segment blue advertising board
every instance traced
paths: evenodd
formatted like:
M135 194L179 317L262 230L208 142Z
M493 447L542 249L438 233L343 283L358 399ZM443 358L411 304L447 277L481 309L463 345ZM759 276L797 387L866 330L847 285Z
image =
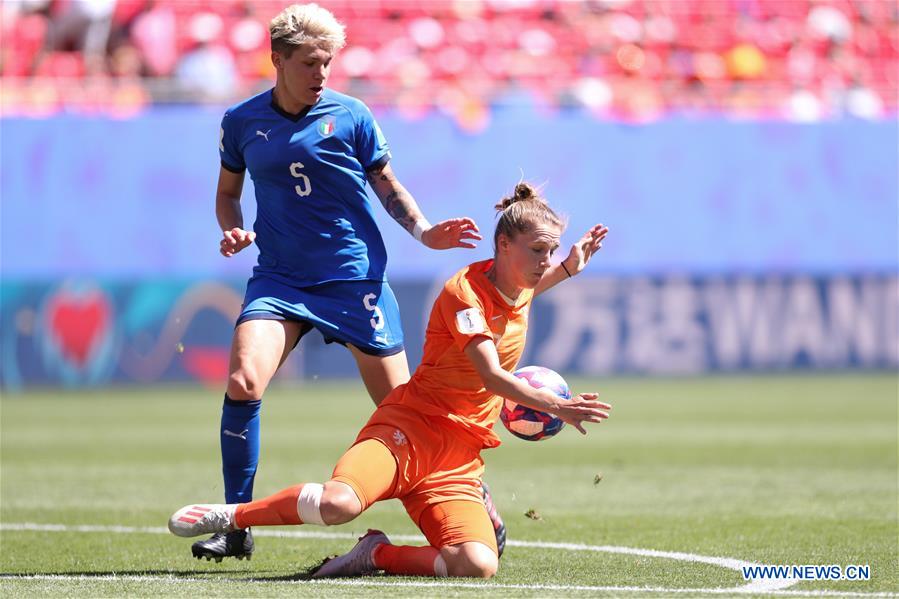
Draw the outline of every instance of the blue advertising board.
M894 369L899 366L899 276L817 277L802 276L726 277L576 277L538 297L532 308L527 348L522 362L543 365L569 374L604 375L615 373L682 375L719 371ZM242 299L241 283L149 281L138 283L108 283L72 280L56 284L1 285L2 301L0 380L5 389L47 384L77 387L116 383L147 383L197 380L220 388L226 379L231 329ZM335 345L326 346L318 334L307 335L278 375L284 380L357 375L350 353ZM420 361L424 325L440 284L400 283L394 286L402 312L409 358L413 367Z
M542 185L552 204L569 217L568 243L596 221L609 225L612 232L597 270L625 274L656 273L710 274L787 272L842 273L897 271L899 122L847 121L812 124L741 122L722 120L671 120L640 126L603 122L580 112L540 114L523 109L498 110L489 129L469 136L439 114L411 122L388 113L377 114L391 145L393 168L433 222L462 214L475 218L489 239L495 221L493 206L522 177ZM69 115L45 120L3 119L3 159L0 165L2 278L7 279L47 279L88 275L109 278L180 277L245 278L256 257L252 250L229 261L218 256L219 233L213 212L218 167L219 110L193 107L155 110L138 119L120 121ZM489 240L476 252L426 252L376 205L389 256L388 273L392 280L430 278L436 270L449 273L491 252ZM255 215L252 187L248 176L243 204L248 227Z

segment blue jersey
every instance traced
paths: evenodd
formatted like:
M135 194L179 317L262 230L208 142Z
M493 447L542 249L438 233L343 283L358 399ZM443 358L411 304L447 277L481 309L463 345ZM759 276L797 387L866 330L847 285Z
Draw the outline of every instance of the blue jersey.
M267 276L285 284L301 287L336 281L385 279L386 251L366 193L366 171L386 164L390 158L387 142L367 106L358 99L326 89L317 103L301 115L289 115L274 104L272 90L266 91L228 109L222 121L219 149L223 168L238 173L248 170L253 181L257 203L256 240L260 253L254 274Z

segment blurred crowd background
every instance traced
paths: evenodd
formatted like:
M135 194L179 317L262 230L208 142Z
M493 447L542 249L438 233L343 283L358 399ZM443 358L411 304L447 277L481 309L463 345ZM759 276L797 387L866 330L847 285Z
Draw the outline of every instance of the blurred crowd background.
M899 67L899 3L889 0L430 0L336 0L322 3L346 24L349 43L334 66L331 85L375 105L393 107L411 119L437 108L468 129L481 129L490 106L526 103L548 110L577 105L602 117L649 122L673 113L715 113L744 118L770 118L806 122L851 116L873 120L896 113ZM268 21L287 4L280 0L2 0L2 108L5 115L44 116L63 111L131 116L153 103L228 102L270 86L273 76L269 55Z

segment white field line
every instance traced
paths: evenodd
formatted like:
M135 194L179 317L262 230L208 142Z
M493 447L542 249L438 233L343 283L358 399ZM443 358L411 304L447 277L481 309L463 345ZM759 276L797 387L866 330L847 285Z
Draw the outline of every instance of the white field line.
M844 592L784 590L802 581L798 579L775 579L754 581L742 586L726 588L692 588L556 585L524 585L446 581L422 582L399 582L383 581L375 578L364 580L296 581L277 581L304 584L316 584L357 586L431 588L491 588L558 591L627 592L698 594L768 593L787 596L820 596L899 597L895 594L887 593ZM613 553L708 564L740 572L742 567L760 565L753 562L712 556L615 546L602 546L566 543L509 540L508 545L512 546L584 552ZM128 534L132 533L169 534L165 527L141 527L20 523L0 523L0 531L72 532ZM0 579L43 580L125 580L172 582L209 582L210 579L167 576L119 575L49 575L0 575ZM350 533L307 531L276 531L255 529L253 535L263 537L339 539L354 539L357 535ZM424 541L421 535L391 535L393 539L404 541ZM245 582L249 579L228 579L234 582ZM226 580L216 576L215 580Z
M488 590L492 589L587 592L680 594L707 594L714 595L755 594L751 591L717 588L678 588L623 586L551 585L499 584L487 582L481 583L449 580L443 581L401 582L384 581L378 578L351 580L334 579L328 580L282 580L274 581L263 579L218 577L209 578L157 575L153 576L124 574L118 575L64 575L54 574L32 575L0 574L0 581L30 580L47 581L101 581L124 582L154 582L175 584L220 582L278 584L391 588L443 588ZM887 592L870 592L806 590L757 591L763 594L788 597L832 597L893 598L899 595Z

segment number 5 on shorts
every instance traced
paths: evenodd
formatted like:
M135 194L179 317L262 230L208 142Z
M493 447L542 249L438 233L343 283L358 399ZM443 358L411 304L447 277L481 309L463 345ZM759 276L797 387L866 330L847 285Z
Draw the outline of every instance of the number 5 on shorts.
M366 310L373 312L373 316L370 320L370 324L375 331L378 331L384 328L384 320L382 311L376 304L372 304L372 300L375 300L377 296L373 293L369 293L363 297L363 303Z

